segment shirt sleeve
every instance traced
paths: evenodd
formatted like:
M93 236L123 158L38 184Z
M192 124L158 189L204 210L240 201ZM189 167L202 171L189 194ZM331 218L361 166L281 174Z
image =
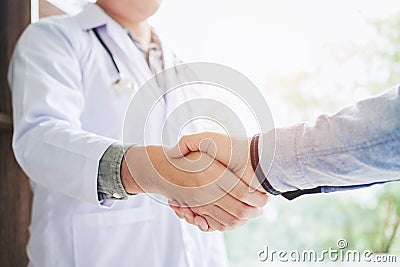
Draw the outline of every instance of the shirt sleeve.
M306 122L289 127L276 129L275 139L276 143L276 149L274 159L271 167L266 165L264 160L260 158L261 166L271 186L280 192L285 192L309 189L320 187L322 192L330 192L356 188L400 179L400 90L398 86L381 95L361 101L352 106L344 109L332 116L322 115L313 123ZM266 155L269 151L262 151L261 155ZM263 149L261 144L258 149ZM266 139L267 135L262 136Z
M123 157L125 152L123 145L118 143L114 143L108 147L100 160L99 166L98 179L98 201L103 202L106 200L125 200L129 197L123 186L121 180L121 166Z
M66 32L53 22L39 22L29 26L18 42L11 61L8 76L12 93L14 126L13 147L17 161L33 182L50 190L101 207L98 200L97 185L99 162L106 149L117 141L82 129L81 122L81 116L84 110L85 102L83 91L81 68L77 55Z

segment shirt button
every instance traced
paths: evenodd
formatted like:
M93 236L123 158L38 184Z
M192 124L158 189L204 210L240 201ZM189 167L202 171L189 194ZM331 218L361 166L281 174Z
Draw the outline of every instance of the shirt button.
M119 193L114 193L112 196L115 198L120 199L123 197L118 194Z

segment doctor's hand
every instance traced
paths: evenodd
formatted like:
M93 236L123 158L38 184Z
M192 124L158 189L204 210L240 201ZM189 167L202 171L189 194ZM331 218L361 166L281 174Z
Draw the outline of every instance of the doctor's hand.
M219 161L237 176L241 178L242 182L246 184L249 190L255 192L263 194L267 198L266 192L255 177L253 169L250 160L250 140L247 138L238 138L216 133L206 132L204 133L185 136L179 141L178 145L168 151L168 155L178 158L197 151L200 152L205 153ZM212 221L208 220L206 216L201 216L201 213L195 208L185 207L181 206L176 202L170 201L170 206L180 218L184 218L190 223L198 226L203 231L211 231L215 229L212 224Z
M255 173L239 166L233 172L219 161L215 160L207 154L199 151L188 153L184 156L175 157L173 151L165 152L162 146L133 146L125 153L121 171L122 182L127 192L132 194L145 192L150 193L160 194L171 200L183 207L189 207L207 221L207 230L218 230L223 231L232 229L243 225L261 213L260 207L266 205L267 197L264 192L250 190L247 182ZM189 217L185 219L195 225L195 220Z

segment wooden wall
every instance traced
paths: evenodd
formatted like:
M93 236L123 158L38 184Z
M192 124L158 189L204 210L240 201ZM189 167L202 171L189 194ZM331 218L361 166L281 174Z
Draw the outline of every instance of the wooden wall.
M19 266L27 266L27 258L25 250L28 235L28 227L30 220L30 212L32 195L29 187L28 180L16 162L13 155L11 147L12 129L12 118L10 94L7 82L7 68L13 48L18 38L25 27L30 23L31 11L30 0L1 0L0 3L0 108L0 266L8 267Z

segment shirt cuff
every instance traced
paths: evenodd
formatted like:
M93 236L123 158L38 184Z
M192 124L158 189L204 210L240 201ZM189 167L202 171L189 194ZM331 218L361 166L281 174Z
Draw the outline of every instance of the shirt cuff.
M125 151L125 149L123 145L119 143L114 143L107 148L99 162L98 181L97 185L98 199L100 202L104 202L107 200L125 200L129 197L123 186L121 179L121 167L122 161Z
M306 189L315 188L315 186L309 182L303 174L304 173L300 162L297 155L297 144L298 136L302 128L302 123L294 126L284 128L276 129L273 137L271 132L260 137L259 148L260 152L260 164L265 174L268 181L275 190L282 193L287 192ZM273 160L265 159L271 155L270 145L267 144L272 140L275 142L275 151Z

